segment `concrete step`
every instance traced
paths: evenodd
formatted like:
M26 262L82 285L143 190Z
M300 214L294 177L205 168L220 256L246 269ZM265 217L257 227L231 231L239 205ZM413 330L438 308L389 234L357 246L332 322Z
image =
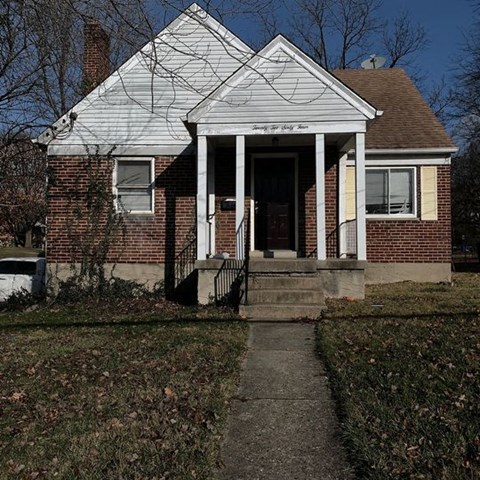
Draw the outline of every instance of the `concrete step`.
M288 250L263 251L262 251L256 250L250 252L250 259L261 259L265 258L274 259L294 259L298 258L298 254L296 251Z
M287 289L258 289L248 290L248 300L250 304L271 304L294 305L324 305L324 295L322 290L309 290Z
M267 273L271 272L291 273L297 272L298 273L316 273L317 269L317 261L313 259L260 259L254 258L249 260L249 272L254 273Z
M286 290L290 289L299 290L316 290L323 291L323 283L321 278L316 276L290 276L286 275L278 276L255 275L253 274L249 276L249 291L260 289L276 290Z
M271 321L289 321L297 319L317 319L326 308L327 307L316 305L289 305L267 304L263 304L261 305L240 305L239 311L240 315L248 319L254 320Z

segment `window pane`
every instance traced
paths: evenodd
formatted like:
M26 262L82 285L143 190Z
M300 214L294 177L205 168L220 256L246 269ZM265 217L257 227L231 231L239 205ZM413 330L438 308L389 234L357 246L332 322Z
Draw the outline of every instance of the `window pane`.
M151 161L136 161L118 160L117 169L117 185L121 186L126 185L134 186L137 185L151 185Z
M33 275L36 273L36 262L18 261L0 261L0 274L12 274Z
M120 209L127 211L151 211L152 207L151 198L152 191L151 188L143 189L133 189L118 189L118 202Z
M388 213L388 170L366 170L366 210L368 214L384 214Z
M413 173L411 169L406 170L390 170L390 214L409 214L413 213L413 190L412 186L413 182Z

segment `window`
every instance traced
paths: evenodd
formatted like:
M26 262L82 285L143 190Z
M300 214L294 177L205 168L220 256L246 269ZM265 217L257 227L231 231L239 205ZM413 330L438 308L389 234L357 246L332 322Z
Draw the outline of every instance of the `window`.
M153 179L154 175L153 166L153 160L138 159L117 159L116 166L116 182L117 210L132 213L153 213Z
M366 212L370 215L415 215L415 168L373 168L366 170Z

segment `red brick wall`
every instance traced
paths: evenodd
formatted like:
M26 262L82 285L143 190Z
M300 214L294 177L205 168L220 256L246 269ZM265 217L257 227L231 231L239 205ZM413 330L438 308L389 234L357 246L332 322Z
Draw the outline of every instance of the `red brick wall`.
M215 174L215 181L216 203L215 210L216 214L215 218L216 226L216 253L228 252L232 257L235 253L235 211L221 211L221 201L230 198L235 198L235 149L220 149L216 151Z
M417 205L418 219L400 221L367 219L367 259L371 262L389 262L408 263L412 262L435 263L451 263L451 225L450 166L437 166L438 182L438 221L420 221L421 212L420 183L420 168L417 172Z
M119 234L110 251L109 260L122 263L158 263L173 259L186 245L194 223L196 183L194 157L158 157L155 161L155 214L147 215L137 215L133 214L124 216L125 236ZM52 178L49 189L48 231L47 257L49 261L60 262L68 262L72 260L71 235L67 228L68 220L74 212L76 204L81 205L83 200L75 195L82 189L85 189L88 182L83 166L86 161L86 157L49 157L49 166ZM84 222L80 222L79 235ZM111 176L107 173L110 184Z
M111 72L109 55L110 53L110 42L109 37L97 21L90 21L85 25L84 32L83 74L83 93L86 95L100 84L109 76Z
M299 208L304 207L305 214L300 211L299 216L299 224L300 250L302 255L308 256L316 256L316 219L315 164L314 150L311 149L304 152L299 159ZM326 216L327 246L327 256L330 258L336 258L337 254L337 225L338 221L337 200L337 176L338 154L336 148L327 148L326 152L325 173L325 197L326 203L325 212Z
M155 193L155 215L125 215L126 234L124 239L117 239L111 250L109 261L141 263L161 263L173 260L186 245L192 234L195 221L196 170L194 157L157 157L155 163L156 182ZM367 220L367 259L372 262L450 262L450 166L440 166L438 170L438 211L439 221L403 220ZM66 227L68 215L72 215L72 199L79 186L86 186L86 178L82 168L85 157L50 157L49 164L53 180L49 189L48 239L47 257L50 261L67 262L72 260L69 236ZM221 211L220 204L224 198L235 198L235 158L233 150L218 150L216 158L216 252L226 251L233 255L235 251L235 211ZM313 148L299 149L299 249L302 256L314 256L316 247L315 176ZM326 205L327 251L329 257L336 256L337 194L338 163L335 150L328 150L326 165ZM246 181L246 208L250 199L250 182ZM420 193L416 192L418 211L420 217ZM246 178L250 179L250 168L248 160Z

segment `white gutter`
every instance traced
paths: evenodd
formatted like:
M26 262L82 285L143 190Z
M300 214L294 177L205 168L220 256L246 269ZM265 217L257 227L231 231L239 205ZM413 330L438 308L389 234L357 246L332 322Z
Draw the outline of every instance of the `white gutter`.
M376 155L374 154L383 155L389 154L392 155L405 155L412 154L410 155L423 154L439 154L443 153L449 154L456 153L459 149L456 147L447 147L441 148L416 148L408 149L410 148L390 149L367 149L365 154ZM354 153L353 149L348 152Z

